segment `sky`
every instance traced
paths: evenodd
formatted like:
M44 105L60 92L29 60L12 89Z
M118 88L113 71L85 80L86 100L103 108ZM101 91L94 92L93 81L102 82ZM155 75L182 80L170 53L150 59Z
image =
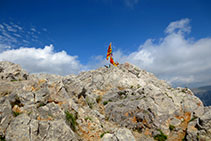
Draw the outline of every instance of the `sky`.
M193 87L197 87L207 85L211 85L211 32L211 1L207 0L21 0L17 1L13 0L0 0L0 61L10 61L19 64L30 73L53 73L61 75L66 75L97 68L109 63L105 59L108 46L112 41L113 55L114 59L121 63L128 62L155 74L159 78L165 80L174 86Z

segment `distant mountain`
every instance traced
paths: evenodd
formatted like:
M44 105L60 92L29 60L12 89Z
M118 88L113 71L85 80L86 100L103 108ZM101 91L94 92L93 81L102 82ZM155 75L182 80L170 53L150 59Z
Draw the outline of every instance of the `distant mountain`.
M201 99L205 106L211 106L211 86L202 86L204 87L195 88L191 89L195 95Z

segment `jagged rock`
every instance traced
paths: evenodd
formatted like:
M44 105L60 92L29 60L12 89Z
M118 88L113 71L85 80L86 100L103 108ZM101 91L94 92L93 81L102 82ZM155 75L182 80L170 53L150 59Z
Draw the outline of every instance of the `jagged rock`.
M57 121L53 121L48 123L49 125L46 132L46 136L43 138L47 141L55 141L59 140L57 141L61 140L63 141L76 140L74 133L66 124L64 121L65 120L55 120Z
M46 140L52 141L57 140L87 140L91 141L100 140L108 141L125 140L152 140L158 136L162 136L170 140L196 140L200 139L209 140L211 137L211 107L204 107L202 102L187 88L173 88L164 81L156 78L153 74L140 69L135 66L128 63L121 64L117 67L104 68L80 73L79 75L60 76L51 74L29 74L23 70L20 66L9 62L0 62L0 136L8 140L29 140L33 141Z
M129 129L125 128L121 129L117 129L113 134L108 133L103 136L102 140L105 141L135 141L135 139L133 135Z
M31 137L30 134L30 130L29 126L30 122L30 116L29 118L26 114L22 114L18 116L10 123L10 124L6 131L6 140L17 141L30 141Z
M1 61L0 64L0 79L4 80L19 81L23 80L27 80L28 76L28 73L22 69L19 65L9 62L5 61Z
M197 128L199 128L199 133L198 131L199 136L198 138L202 140L204 139L207 140L211 140L211 106L207 107L205 107L205 111L204 115L201 116L198 121L198 125Z
M13 118L12 112L11 110L11 106L9 100L8 100L4 97L2 98L0 98L0 134L1 136L5 136L6 129L7 129L10 123Z

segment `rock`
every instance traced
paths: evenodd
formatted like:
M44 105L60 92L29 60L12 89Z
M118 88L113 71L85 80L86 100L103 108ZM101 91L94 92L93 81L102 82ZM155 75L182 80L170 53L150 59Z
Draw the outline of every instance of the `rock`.
M108 133L103 136L102 141L135 141L135 139L133 135L129 129L125 128L121 129L117 129L113 134Z
M29 141L31 140L29 124L30 124L30 119L26 114L22 114L18 116L10 123L10 124L6 131L6 140L17 141Z
M114 134L116 137L118 141L135 141L135 139L133 135L129 129L125 128L121 129L118 129Z
M19 65L9 62L5 61L1 61L0 64L0 79L4 80L15 81L27 80L28 76L28 73L22 69Z
M76 141L75 135L73 131L68 127L64 121L65 120L57 120L55 121L49 122L49 126L47 130L47 134L46 132L47 135L43 138L47 141L61 141L59 140L66 141L73 140L73 141L75 140Z
M5 133L10 123L13 118L13 115L11 110L11 106L9 100L4 97L2 98L0 98L0 134L1 136L5 136Z
M80 73L79 75L60 76L51 74L29 74L23 70L20 66L9 62L0 62L0 137L9 140L28 140L32 141L47 140L51 141L58 140L90 140L88 141L102 140L107 141L128 140L132 141L139 140L152 140L158 136L172 140L180 140L184 139L189 140L211 140L211 107L204 107L203 103L187 88L173 88L164 81L156 78L153 74L139 68L129 63L121 64L117 67L112 66L109 68L102 67L98 69Z
M102 141L118 141L117 138L112 134L108 133L103 136Z
M207 107L205 107L205 111L204 115L202 115L199 119L197 125L199 126L197 126L199 129L198 134L200 135L199 138L209 140L211 140L211 129L210 131L211 127L211 106Z

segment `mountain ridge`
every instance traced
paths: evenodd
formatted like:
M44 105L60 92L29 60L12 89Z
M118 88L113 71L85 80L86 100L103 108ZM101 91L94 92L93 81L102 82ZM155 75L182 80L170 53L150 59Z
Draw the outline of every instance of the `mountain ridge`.
M30 140L34 141L39 140L47 140L51 141L62 140L101 140L106 141L147 140L195 140L202 139L207 140L211 139L211 107L205 107L199 98L195 96L189 88L173 88L164 81L157 78L152 74L133 65L128 63L121 64L117 67L112 66L109 68L102 67L95 70L80 73L79 75L72 75L62 76L51 74L29 74L18 65L10 62L4 61L0 63L0 124L0 137L9 140Z
M211 106L211 86L209 85L207 86L200 87L196 88L194 88L190 89L194 92L195 95L201 99L205 106Z

